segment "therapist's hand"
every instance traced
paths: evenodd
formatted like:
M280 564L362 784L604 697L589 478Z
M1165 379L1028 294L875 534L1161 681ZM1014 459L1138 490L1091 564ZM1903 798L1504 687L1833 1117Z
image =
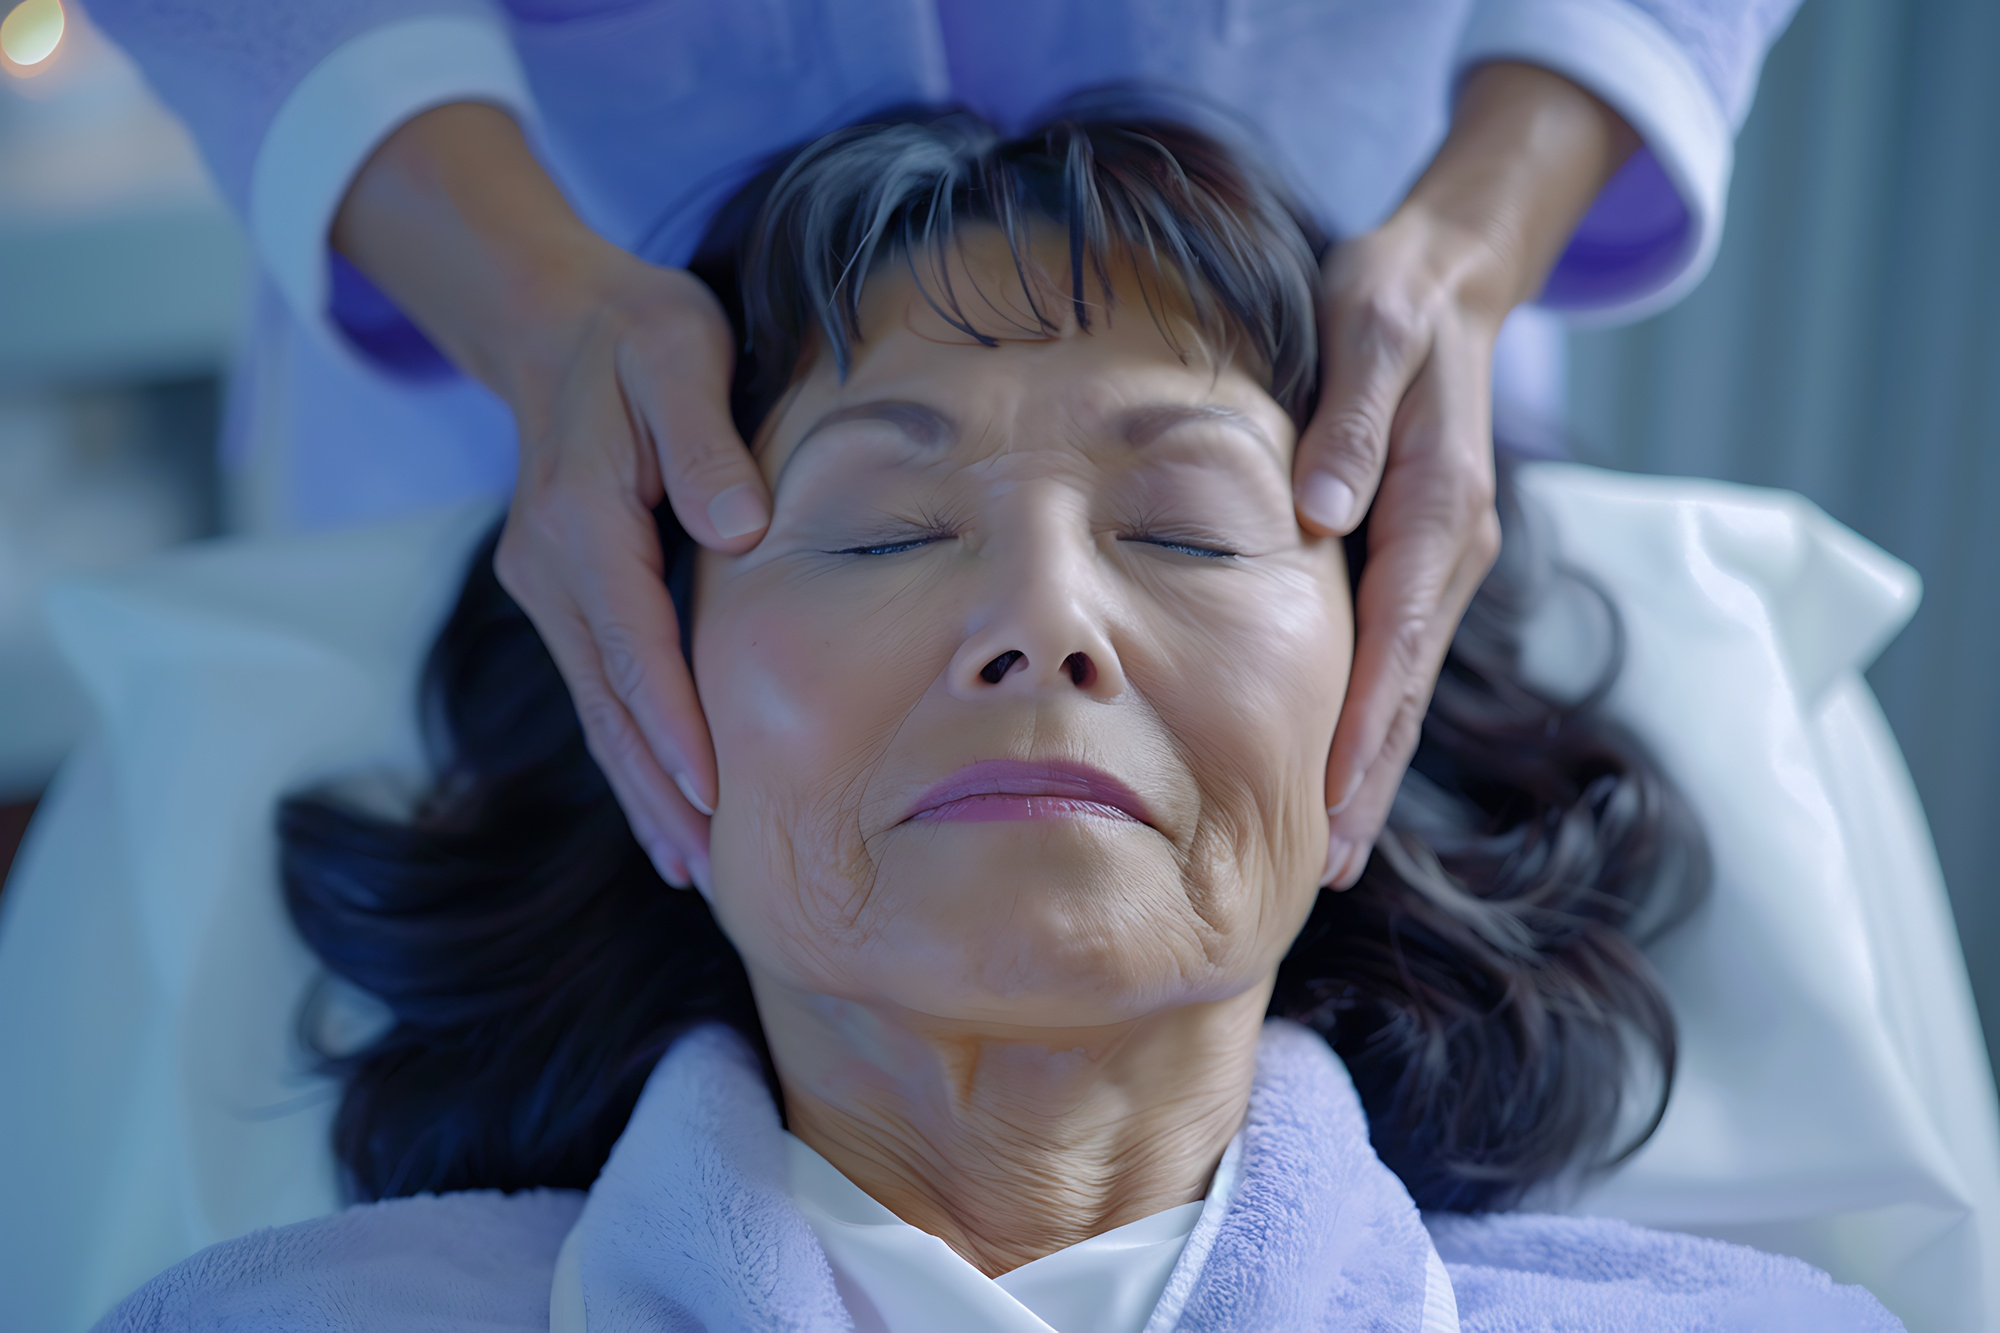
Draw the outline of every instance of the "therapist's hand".
M654 865L670 883L708 882L708 815L717 796L713 746L683 654L651 511L665 495L693 538L718 551L741 552L757 542L769 520L769 492L730 418L733 339L724 312L706 285L685 272L645 265L583 226L529 152L512 118L491 107L461 103L428 111L404 125L379 148L352 185L335 222L333 242L461 367L498 393L513 409L519 433L521 471L495 564L502 583L530 616L572 692L590 748Z
M1295 493L1301 522L1320 532L1347 534L1369 513L1368 554L1357 598L1357 642L1350 681L1326 774L1330 829L1327 882L1345 888L1359 877L1415 748L1438 672L1461 617L1499 551L1490 415L1491 355L1499 325L1511 307L1535 295L1598 190L1638 143L1617 114L1575 84L1535 67L1501 62L1479 68L1463 84L1447 141L1397 212L1381 227L1337 247L1324 263L1323 374L1319 407L1296 452Z

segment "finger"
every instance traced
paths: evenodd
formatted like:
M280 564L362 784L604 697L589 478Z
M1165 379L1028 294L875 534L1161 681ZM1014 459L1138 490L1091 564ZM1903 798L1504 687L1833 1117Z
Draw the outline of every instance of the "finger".
M1409 752L1399 753L1394 741L1384 746L1340 816L1329 816L1329 845L1322 886L1344 889L1352 886L1361 875L1392 806L1408 764ZM1400 717L1394 733L1409 725L1413 736L1420 731L1423 712L1419 707L1406 724Z
M1356 600L1357 640L1348 690L1329 757L1327 797L1337 825L1372 838L1364 810L1349 818L1345 813L1385 750L1400 765L1413 751L1436 677L1460 619L1498 553L1499 527L1493 504L1492 463L1486 413L1459 402L1442 384L1451 377L1427 375L1408 401L1396 442L1397 454L1387 473L1371 524L1369 553Z
M495 571L541 634L571 691L594 751L644 836L657 837L680 819L655 817L675 806L647 796L665 785L684 793L684 804L712 811L715 798L712 746L679 643L678 623L662 577L662 558L652 520L628 498L607 487L590 469L553 472L534 495L518 494L499 543Z
M603 772L636 838L665 882L684 887L707 877L707 819L691 807L654 759L636 727L594 664L593 645L585 625L574 617L562 616L537 622L537 628L569 690L592 757Z
M1338 818L1352 802L1366 773L1385 748L1409 757L1438 674L1465 609L1486 574L1497 539L1497 521L1487 518L1469 518L1464 527L1475 535L1468 547L1461 532L1446 533L1419 531L1372 549L1363 574L1356 604L1357 637L1353 669L1329 758L1327 794L1330 812Z
M712 812L717 797L712 742L680 641L678 619L663 578L663 560L652 518L625 497L598 498L587 496L548 501L548 507L587 515L559 520L541 569L562 583L541 599L559 620L561 610L580 620L589 640L587 654L572 649L580 674L600 682L643 743L644 754L613 751L607 762L626 764L633 782L658 771L703 815Z
M1340 847L1364 849L1378 835L1403 774L1417 746L1439 672L1465 608L1477 590L1490 563L1483 541L1458 560L1440 589L1422 572L1406 576L1401 552L1384 552L1364 573L1355 668L1329 760L1327 783L1331 835L1336 847L1329 854L1329 873L1340 858ZM1361 862L1356 859L1347 882L1358 875ZM1426 552L1414 552L1414 561L1427 560Z
M1303 526L1322 533L1345 534L1354 528L1371 503L1383 473L1399 403L1424 364L1430 343L1419 314L1397 295L1385 293L1336 298L1331 305L1322 332L1322 389L1319 405L1301 437L1294 464L1295 503Z
M524 594L516 596L538 623L580 620L589 637L588 674L604 684L651 751L655 763L699 811L712 811L716 798L712 743L681 645L677 615L666 588L657 526L639 494L644 480L631 474L630 453L637 444L625 401L607 376L601 391L582 397L560 429L577 444L547 451L555 460L517 498L498 552L503 578L518 563Z
M646 762L645 747L627 718L620 718L615 704L602 689L587 685L574 692L589 751L605 776L639 843L663 880L676 887L706 886L708 863L708 818L693 808L655 765Z
M629 552L611 548L578 581L578 604L598 653L606 683L676 787L704 816L713 812L717 794L712 742L687 660L682 651L676 613L661 576Z
M1374 841L1378 837L1419 741L1438 673L1464 605L1477 588L1479 579L1454 580L1454 591L1427 626L1403 633L1389 652L1393 667L1376 669L1376 679L1357 693L1352 689L1342 715L1342 726L1352 718L1356 740L1350 742L1351 753L1343 753L1339 740L1329 761L1328 792L1343 791L1329 808L1329 848L1324 882L1345 889L1358 879ZM1352 754L1363 756L1357 772ZM1466 589L1460 602L1456 589Z
M665 492L681 525L699 544L726 553L740 553L754 545L770 522L771 498L760 471L735 426L728 403L734 360L729 327L713 294L691 277L687 317L672 328L647 329L621 348L618 367L621 387L656 457Z

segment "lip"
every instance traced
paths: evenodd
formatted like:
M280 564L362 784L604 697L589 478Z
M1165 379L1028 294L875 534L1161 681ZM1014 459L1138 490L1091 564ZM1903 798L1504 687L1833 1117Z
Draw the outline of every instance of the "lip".
M1063 762L992 760L970 764L926 791L915 803L904 822L983 822L1070 818L1096 818L1152 825L1151 816L1144 803L1129 787L1111 775L1085 765Z

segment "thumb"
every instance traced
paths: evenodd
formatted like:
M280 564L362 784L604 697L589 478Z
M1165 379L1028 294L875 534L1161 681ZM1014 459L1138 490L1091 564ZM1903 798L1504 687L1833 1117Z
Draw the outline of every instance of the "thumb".
M1428 341L1413 318L1383 300L1365 298L1337 305L1330 311L1322 341L1322 394L1316 411L1301 437L1294 461L1295 504L1302 524L1310 530L1339 536L1351 532L1368 510L1381 479L1399 407L1426 359Z
M729 403L734 356L729 325L713 295L690 275L681 274L695 291L670 323L621 350L619 374L628 401L644 427L658 461L663 488L683 529L701 545L726 553L739 553L754 545L770 522L771 498L758 466L734 424Z

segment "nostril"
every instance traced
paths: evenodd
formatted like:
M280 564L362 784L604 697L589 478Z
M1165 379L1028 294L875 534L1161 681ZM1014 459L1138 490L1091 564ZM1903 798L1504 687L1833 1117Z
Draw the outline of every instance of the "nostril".
M1096 669L1090 658L1085 653L1077 652L1070 655L1065 659L1063 666L1073 683L1080 688L1087 688L1096 680Z
M1024 654L1017 650L1011 650L994 658L983 667L980 673L981 678L989 684L998 684L1019 660L1023 660Z

